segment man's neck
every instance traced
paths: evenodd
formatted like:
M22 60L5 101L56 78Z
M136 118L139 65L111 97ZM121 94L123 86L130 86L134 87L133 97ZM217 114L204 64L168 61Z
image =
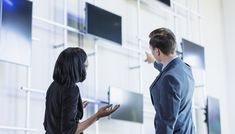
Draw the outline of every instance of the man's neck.
M161 63L163 64L167 64L173 59L177 56L175 55L168 55L170 56L164 55L166 56L162 57Z
M162 71L173 59L174 59L178 56L175 55L169 55L171 56L167 56L163 57L161 62L163 65Z

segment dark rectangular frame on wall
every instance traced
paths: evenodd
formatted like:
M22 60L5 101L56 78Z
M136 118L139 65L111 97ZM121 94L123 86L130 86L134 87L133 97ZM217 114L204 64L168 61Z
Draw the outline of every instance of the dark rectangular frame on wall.
M181 43L182 49L182 53L184 62L185 62L191 66L197 68L205 70L205 52L204 47L197 44L193 42L183 38Z
M208 133L211 134L221 134L221 125L220 114L220 110L219 99L212 97L208 96L207 99L206 116L207 121Z
M171 0L157 0L159 1L167 5L167 6L171 6Z
M88 3L86 3L86 33L99 37L103 38L116 43L120 45L122 44L122 20L121 16L115 14L98 7Z
M0 60L21 65L30 66L31 60L32 35L32 17L33 3L32 1L24 0L0 0L1 11L0 22L0 31L1 29L0 38L1 38L0 43Z
M125 90L118 88L111 87L110 86L108 95L109 97L109 103L112 104L119 104L121 105L119 109L110 116L113 119L115 119L127 121L139 123L143 123L143 94L133 92L126 90Z

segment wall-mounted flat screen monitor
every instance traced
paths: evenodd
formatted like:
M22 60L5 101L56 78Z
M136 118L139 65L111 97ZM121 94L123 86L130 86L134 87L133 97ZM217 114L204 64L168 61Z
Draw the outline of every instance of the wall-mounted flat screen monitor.
M169 6L171 6L171 4L170 0L158 0L161 2Z
M120 89L118 88L110 87L109 94L109 103L112 104L119 104L121 105L119 109L111 115L111 118L114 119L122 120L127 121L135 122L139 123L143 123L143 95L141 94L125 90Z
M1 2L1 31L0 40L1 38L0 45L0 60L27 65L31 64L30 63L31 48L32 38L32 2L27 0L0 0Z
M202 69L205 69L205 60L204 47L201 46L197 44L192 42L185 39L182 39L182 43L183 57L184 62L185 62L191 66L194 67Z
M211 134L221 134L221 128L220 113L219 100L213 97L208 97L207 100L207 119L208 133Z
M122 17L117 15L100 8L88 3L86 3L86 29L87 33L115 42L119 44L122 44Z

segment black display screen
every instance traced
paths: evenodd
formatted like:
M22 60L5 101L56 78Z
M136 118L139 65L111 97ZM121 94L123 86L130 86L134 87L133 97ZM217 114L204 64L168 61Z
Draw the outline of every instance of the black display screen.
M121 25L122 20L121 17L115 14L109 12L105 10L95 6L88 3L86 3L86 17L87 33L109 40L115 42L119 44L122 44L122 23Z
M171 6L171 4L170 0L158 0L169 6Z
M111 118L116 119L128 121L134 122L143 123L143 95L141 94L129 91L121 90L123 89L115 88L111 87L109 93L109 103L112 104L120 104L120 108L115 112L112 115L111 113Z
M183 54L183 58L184 62L185 62L191 66L194 67L202 69L205 69L205 60L204 47L203 47L192 42L185 39L182 39L182 44Z
M5 60L11 62L22 64L29 65L30 61L30 57L32 40L32 2L27 0L1 0L1 39L0 46L1 52L0 57L1 60Z
M9 29L13 30L19 33L23 36L28 39L31 38L32 20L32 2L30 2L26 0L3 0L2 13L2 26Z
M207 102L207 120L208 120L207 124L208 126L208 130L209 134L221 134L221 129L220 114L219 100L213 97L208 97Z

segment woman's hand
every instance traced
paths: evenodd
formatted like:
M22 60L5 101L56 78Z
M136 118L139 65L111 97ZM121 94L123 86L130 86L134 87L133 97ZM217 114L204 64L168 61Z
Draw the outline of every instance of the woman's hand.
M108 116L117 110L120 106L121 105L115 105L113 108L112 105L113 104L109 105L108 105L100 108L96 114L97 116L97 120L100 118L107 116Z
M112 105L108 105L106 106L105 106L99 109L97 113L94 114L90 117L84 121L83 121L79 123L78 123L77 127L76 134L80 134L82 132L92 124L99 119L99 118L104 117L109 115L115 111L121 106L119 105L115 105L113 108Z
M83 108L83 109L87 107L86 106L90 103L88 101L84 101L82 102Z

